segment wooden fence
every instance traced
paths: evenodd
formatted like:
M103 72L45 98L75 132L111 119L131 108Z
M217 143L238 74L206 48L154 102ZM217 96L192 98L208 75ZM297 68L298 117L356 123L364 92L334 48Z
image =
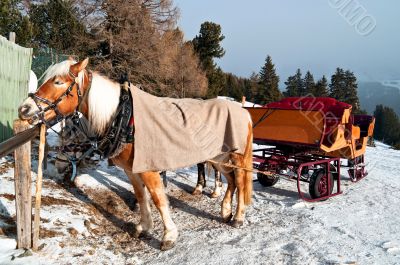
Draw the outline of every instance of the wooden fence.
M1 142L9 138L13 135L13 129L12 131L13 121L18 117L17 109L23 99L27 97L28 91L28 86L32 57L32 49L19 46L3 37L0 35L0 142Z

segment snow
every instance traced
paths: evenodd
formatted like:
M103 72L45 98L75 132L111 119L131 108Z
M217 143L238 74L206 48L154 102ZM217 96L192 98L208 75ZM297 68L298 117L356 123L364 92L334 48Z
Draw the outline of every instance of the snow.
M241 107L242 105L242 103L240 102L238 102L233 98L225 96L218 96L218 99L222 99L235 102L236 103L240 105ZM261 105L253 103L254 102L245 101L244 106L245 107L261 107Z
M385 80L380 83L384 86L391 87L395 88L400 89L400 80Z
M170 200L172 217L180 229L180 236L174 249L164 252L158 249L162 235L162 224L156 209L152 205L152 214L155 224L154 231L140 239L133 238L130 233L139 219L139 212L132 195L132 188L127 177L120 169L108 166L105 161L81 170L76 182L77 188L64 185L50 163L44 179L41 229L47 231L41 238L42 250L22 257L26 250L16 250L15 235L0 236L0 264L173 264L400 264L400 183L399 179L400 161L400 152L378 142L376 148L367 147L366 160L369 176L357 183L352 183L343 169L342 174L342 194L323 202L307 203L298 198L295 182L280 180L274 187L264 188L258 182L254 183L253 204L248 208L245 227L237 229L220 222L219 214L222 197L215 199L209 197L214 178L207 179L208 185L201 197L191 196L190 191L195 186L198 170L194 167L167 173L168 181L167 193ZM14 194L13 166L4 167L11 160L2 158L0 162L0 172L4 172L0 177L0 228L13 227L9 219L15 216L15 201L5 194Z

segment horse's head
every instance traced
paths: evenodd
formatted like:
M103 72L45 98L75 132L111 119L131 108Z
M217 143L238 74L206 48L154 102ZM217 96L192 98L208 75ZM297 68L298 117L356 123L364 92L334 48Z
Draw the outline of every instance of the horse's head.
M48 121L71 114L80 106L78 106L83 95L86 90L88 76L85 70L88 63L88 57L84 61L76 62L70 59L54 65L48 69L43 83L35 93L30 94L28 98L20 105L18 111L20 119L27 120L31 123L36 123L40 120L44 121Z

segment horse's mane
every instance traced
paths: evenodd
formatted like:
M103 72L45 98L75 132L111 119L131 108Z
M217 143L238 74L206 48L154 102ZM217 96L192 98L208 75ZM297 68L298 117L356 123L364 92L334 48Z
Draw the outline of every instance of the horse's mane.
M98 73L94 72L93 75L92 82L88 98L89 112L88 116L91 128L94 132L100 135L104 133L118 107L119 103L120 92L121 88L119 83L111 80L103 76Z
M104 133L113 116L117 109L119 103L120 89L119 83L113 81L93 71L92 83L88 97L89 112L88 117L92 131L100 135ZM64 76L69 74L70 66L77 62L73 60L66 60L51 66L46 70L43 84L55 76ZM84 80L84 73L82 70L78 75L78 84L82 87Z
M45 83L52 78L57 76L61 76L68 75L69 73L70 66L78 62L74 61L75 60L66 60L59 63L55 64L51 66L46 70L44 78L43 83ZM78 83L82 84L84 79L83 78L83 73L80 73L78 76L79 80Z

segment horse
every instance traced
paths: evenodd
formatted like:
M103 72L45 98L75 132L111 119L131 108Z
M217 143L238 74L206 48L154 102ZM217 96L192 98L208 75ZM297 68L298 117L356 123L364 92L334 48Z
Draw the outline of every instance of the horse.
M50 66L42 84L35 93L29 95L18 108L20 120L26 120L32 124L50 121L71 115L79 110L89 121L90 126L98 135L102 135L111 123L120 103L120 97L123 87L118 83L98 73L87 69L89 58L77 62L71 59ZM153 223L148 196L148 192L161 216L164 227L163 236L160 247L161 250L168 250L175 246L179 233L176 225L171 217L168 200L158 171L150 171L134 173L133 161L142 154L135 154L135 150L139 146L136 139L132 143L126 144L120 152L112 158L113 163L124 170L133 187L135 196L139 204L140 212L140 221L135 227L134 236L138 238L141 234L150 232L153 227ZM251 171L252 167L252 124L250 116L247 111L243 109L248 117L244 122L240 122L247 133L246 139L242 139L246 144L243 154L234 151L223 152L215 157L210 157L215 168L221 172L227 179L227 188L221 206L221 218L223 222L229 223L236 228L241 227L244 223L246 206L251 205L253 176ZM232 203L235 192L237 193L237 204L236 211L233 216ZM144 114L135 112L135 127L136 125L136 117ZM135 138L139 128L135 132ZM231 163L233 167L226 164ZM234 130L240 128L230 128ZM190 156L194 154L184 154Z
M198 173L198 177L196 186L192 193L192 195L201 195L204 187L206 187L205 168L206 163L198 163L197 165ZM220 196L222 188L222 184L221 173L210 163L209 165L213 168L214 173L215 181L214 189L211 195L211 198L216 198Z

